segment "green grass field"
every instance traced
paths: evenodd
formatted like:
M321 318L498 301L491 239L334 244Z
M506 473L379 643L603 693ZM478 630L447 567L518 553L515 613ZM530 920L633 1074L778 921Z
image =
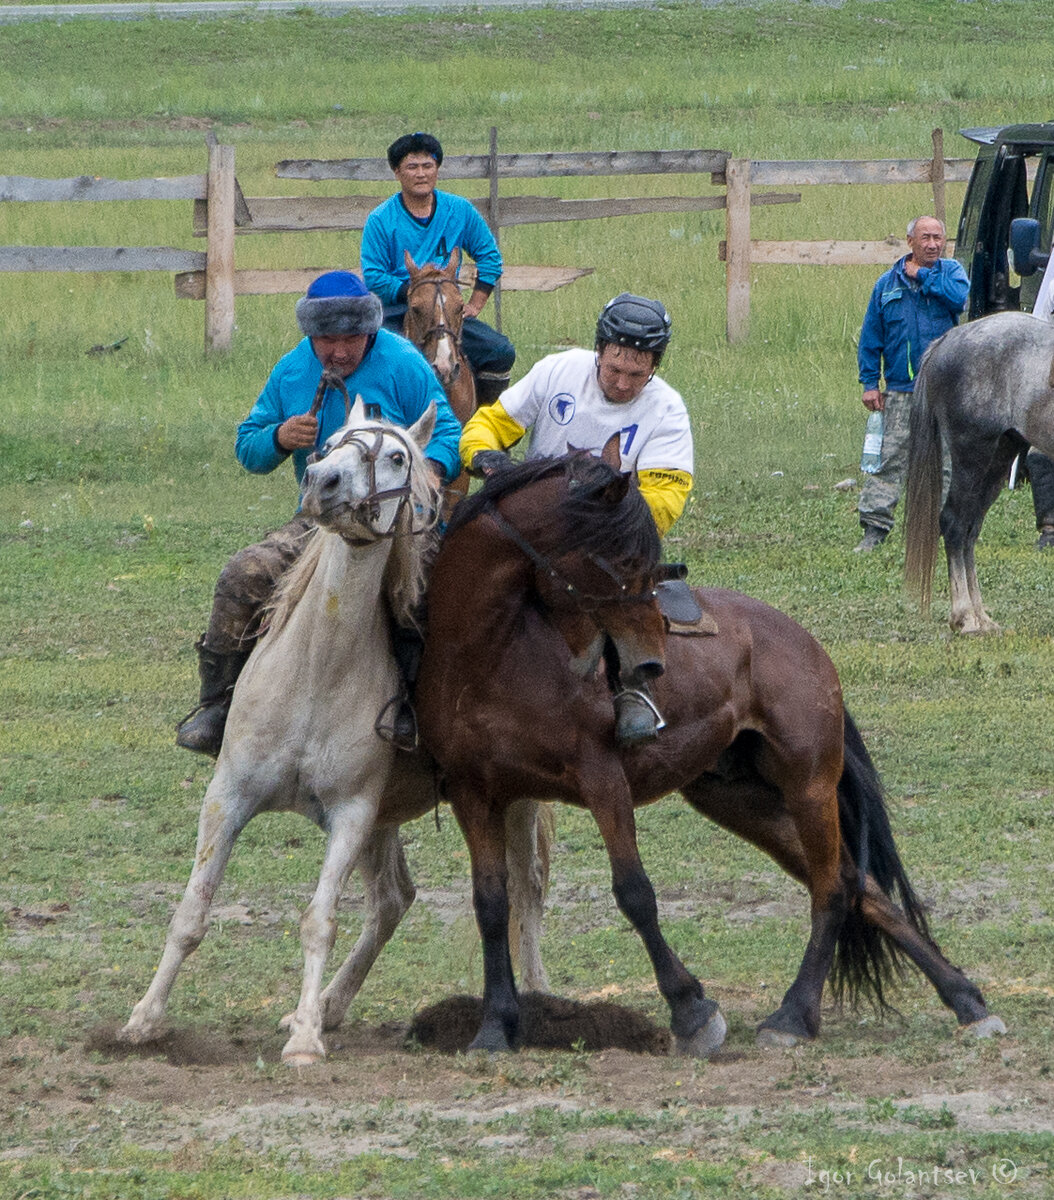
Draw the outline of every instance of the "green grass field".
M218 902L225 913L175 987L172 1024L252 1051L217 1081L204 1065L128 1064L92 1047L96 1029L121 1023L148 981L188 867L209 764L174 748L173 725L197 698L193 647L225 557L286 519L296 503L291 473L248 477L233 460L233 432L294 335L293 297L240 297L232 354L206 358L201 304L176 299L167 275L5 275L0 353L0 909L0 1089L9 1118L0 1137L0 1192L19 1197L429 1196L790 1196L807 1163L844 1174L833 1195L1048 1195L1054 966L1051 700L1052 560L1037 553L1028 489L1005 493L986 522L977 560L988 608L1007 632L981 641L950 637L943 575L929 618L903 595L901 529L870 558L856 557L855 494L833 486L857 473L863 427L854 344L875 268L756 268L750 341L731 348L724 340L723 215L706 213L509 229L502 237L507 262L592 266L594 274L553 295L506 294L503 320L524 368L552 348L589 341L599 305L623 288L663 298L676 327L664 373L689 401L696 438L696 491L666 550L689 564L692 580L743 589L792 614L827 647L886 784L899 846L949 957L979 981L1012 1037L980 1048L952 1039L952 1020L916 978L895 999L903 1020L831 1011L819 1043L767 1061L752 1046L752 1028L793 976L808 928L802 894L765 859L670 801L640 815L642 853L662 898L670 940L725 1006L733 1059L708 1066L653 1062L609 1095L603 1064L588 1055L528 1053L490 1065L399 1051L362 1093L342 1090L358 1067L346 1049L311 1079L278 1070L275 1022L299 990L298 915L316 880L321 836L294 817L260 817L244 834ZM206 129L234 145L245 194L309 194L319 186L275 179L272 164L287 157L377 156L405 128L433 128L449 153L483 153L493 124L503 151L711 147L754 158L925 158L938 125L949 157L970 156L958 128L1051 117L1054 9L1018 1L850 0L839 6L785 2L593 12L473 10L434 14L16 26L0 37L0 146L7 175L140 177L204 171ZM410 863L423 893L351 1012L352 1043L452 993L480 991L480 961L465 895L467 856L451 818L406 827ZM555 990L576 998L603 990L664 1023L645 955L611 903L600 838L583 815L561 811L545 949ZM0 244L177 245L195 250L188 202L0 206ZM804 188L802 204L754 209L754 238L885 238L933 203L925 187ZM271 1089L275 1098L340 1102L349 1129L398 1128L408 1154L346 1149L336 1126L318 1143L301 1117L273 1115L275 1140L217 1131L206 1114ZM356 236L309 234L239 239L238 266L358 263ZM959 1188L868 1179L868 1162L984 1166L985 1180ZM560 195L686 192L709 183L686 179L541 182ZM173 1072L199 1101L200 1121L178 1145L157 1132L188 1110L163 1099ZM423 1109L398 1076L451 1088ZM349 949L360 909L349 904L336 952ZM154 1073L163 1092L131 1091L133 1071ZM990 1171L1004 1157L1019 1171L1011 1192ZM450 924L428 896L463 903ZM86 350L127 337L112 355ZM962 1096L982 1095L975 1120Z

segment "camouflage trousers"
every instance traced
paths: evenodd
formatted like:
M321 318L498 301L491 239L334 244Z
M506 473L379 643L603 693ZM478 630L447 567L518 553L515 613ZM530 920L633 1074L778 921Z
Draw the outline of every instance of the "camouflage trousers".
M310 519L298 516L259 542L244 548L230 558L221 573L214 592L213 605L203 645L217 654L230 654L249 651L259 633L263 610L272 597L279 578L298 558L304 547L306 537L315 524Z
M914 393L887 391L885 395L884 424L880 468L875 474L866 475L858 503L861 526L874 526L888 532L894 525L894 510L899 500L906 475L909 451L911 414L914 401ZM950 461L945 453L943 464L943 494L946 495L950 479Z
M290 568L300 555L315 521L298 515L259 542L244 548L230 558L220 574L214 593L212 609L203 642L206 648L218 654L231 654L250 651L259 633L263 614L283 573ZM392 631L396 641L397 657L402 642L419 647L425 620L425 605L423 600L413 615L413 626L404 628L393 622ZM439 531L434 529L426 535L427 541L422 550L424 572L427 579L439 547Z

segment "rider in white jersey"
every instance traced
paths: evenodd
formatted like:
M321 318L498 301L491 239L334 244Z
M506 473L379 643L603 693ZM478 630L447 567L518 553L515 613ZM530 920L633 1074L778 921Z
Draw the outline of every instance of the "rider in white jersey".
M693 447L689 417L681 395L654 374L670 338L671 321L662 303L624 292L609 302L598 317L595 350L573 349L544 358L494 402L478 409L464 426L459 449L463 465L478 474L489 474L510 461L505 451L530 431L526 458L563 456L571 447L599 453L612 435L618 433L623 469L636 471L642 496L648 504L660 535L665 534L682 512L692 485ZM618 692L615 698L616 739L628 746L655 737L664 724L645 684ZM608 663L608 677L613 689L617 686L617 667ZM671 582L660 586L686 590L684 584Z
M665 534L682 512L692 485L693 445L689 418L682 396L655 374L670 337L671 321L662 303L622 292L605 306L597 322L595 350L573 349L545 357L492 404L480 408L466 423L460 442L461 461L467 468L486 471L487 455L507 450L530 430L526 457L562 456L570 446L599 453L611 435L618 432L623 468L637 471L641 490L661 534Z

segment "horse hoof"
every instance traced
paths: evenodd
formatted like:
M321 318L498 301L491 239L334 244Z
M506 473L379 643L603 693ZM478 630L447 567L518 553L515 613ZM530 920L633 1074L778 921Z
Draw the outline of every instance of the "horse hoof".
M507 1038L500 1032L484 1029L473 1039L468 1048L469 1053L478 1051L490 1054L506 1053L511 1052L511 1046Z
M786 1031L763 1027L757 1031L755 1042L760 1049L786 1049L796 1046L802 1039L796 1034Z
M282 1058L283 1064L290 1067L301 1068L316 1065L325 1060L325 1054L316 1054L309 1052L295 1052L288 1054L283 1051Z
M117 1042L129 1045L144 1045L159 1040L162 1035L162 1030L158 1028L135 1025L129 1023L117 1030L114 1038Z
M716 1011L707 1022L687 1038L675 1037L675 1053L681 1056L708 1059L719 1050L725 1041L727 1030L727 1025L720 1011Z
M990 1015L962 1027L960 1031L962 1035L980 1039L1007 1034L1007 1029L1002 1019L994 1015Z

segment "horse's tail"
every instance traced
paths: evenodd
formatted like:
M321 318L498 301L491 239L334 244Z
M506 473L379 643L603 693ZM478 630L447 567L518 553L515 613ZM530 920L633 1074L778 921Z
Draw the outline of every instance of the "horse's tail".
M844 767L838 790L841 837L859 873L861 891L865 875L869 875L889 898L898 902L909 922L923 937L930 938L924 910L905 872L894 841L878 773L850 713L844 712ZM900 949L883 931L863 918L859 893L851 897L849 909L839 938L830 979L835 998L855 1003L865 993L881 1008L886 1009L885 988L904 974L905 962Z
M905 504L905 540L906 546L904 576L907 587L917 595L923 614L928 613L932 596L932 585L940 534L939 522L942 485L942 441L936 417L927 398L926 365L932 345L924 355L915 384L915 399L911 410L909 452Z

